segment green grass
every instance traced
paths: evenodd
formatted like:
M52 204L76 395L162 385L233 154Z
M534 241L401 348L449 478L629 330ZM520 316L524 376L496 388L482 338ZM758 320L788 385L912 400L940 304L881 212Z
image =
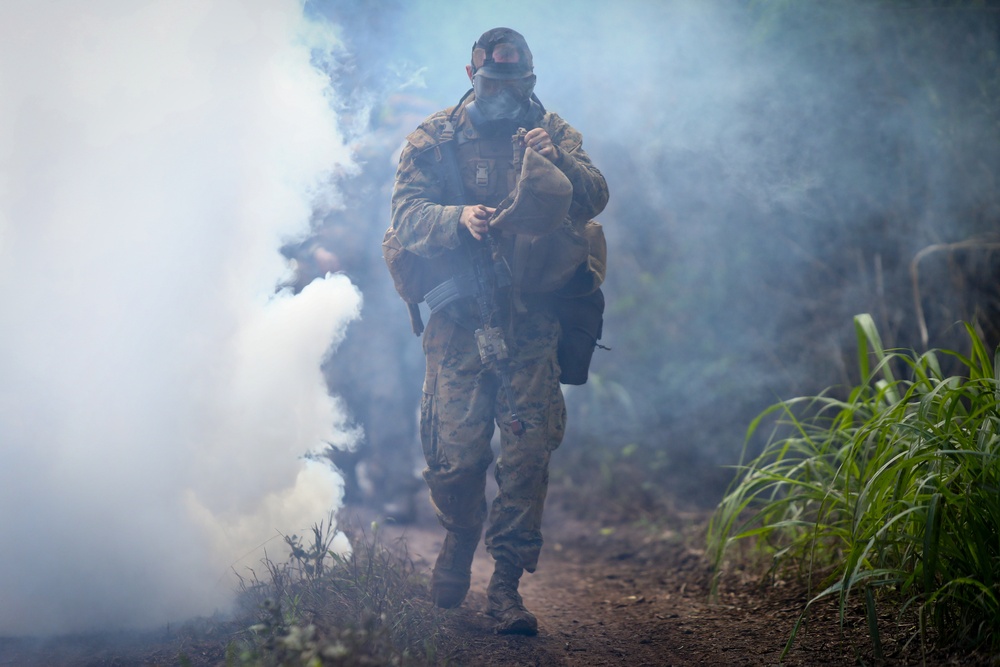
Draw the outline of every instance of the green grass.
M851 599L865 608L874 657L881 659L881 640L876 620L880 604L900 614L917 613L921 642L1000 649L1000 376L1000 360L989 354L972 327L966 325L971 351L967 356L951 350L934 350L921 355L884 349L870 315L855 317L861 384L853 388L846 399L834 398L832 392L780 402L764 411L749 426L748 439L766 423L775 425L762 454L740 467L740 473L714 514L709 530L709 552L719 574L729 545L747 539L756 553L770 558L773 570L795 570L814 592L791 632L786 654L811 604L832 598L838 601L841 625ZM942 367L959 369L953 374L942 373Z

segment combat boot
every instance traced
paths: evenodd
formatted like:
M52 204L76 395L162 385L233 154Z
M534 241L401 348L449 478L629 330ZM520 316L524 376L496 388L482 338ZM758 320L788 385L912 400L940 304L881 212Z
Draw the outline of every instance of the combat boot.
M487 590L488 604L488 613L498 622L495 628L496 634L512 634L533 635L537 634L537 618L525 609L522 598L518 592L519 580L523 572L522 568L504 559L498 559Z
M449 531L433 568L431 582L431 596L435 605L444 608L452 608L461 604L469 590L473 557L479 542L479 533L468 535L462 535Z

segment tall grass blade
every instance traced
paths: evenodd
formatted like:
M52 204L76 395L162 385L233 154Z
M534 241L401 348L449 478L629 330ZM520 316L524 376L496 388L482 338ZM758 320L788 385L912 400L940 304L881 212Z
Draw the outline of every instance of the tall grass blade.
M887 363L888 357L884 349L881 339L871 314L860 314L855 317L855 324L859 348L859 357L864 357L862 379L868 379L867 347L871 349L879 363L879 367L889 385L894 385L895 381L892 371ZM894 401L898 401L898 397L893 390Z
M924 535L923 568L923 580L925 593L929 593L935 589L934 585L936 580L938 551L939 545L941 524L939 510L942 499L941 493L936 493L931 498L928 508Z
M877 619L877 616L873 592L871 586L865 586L865 602L869 633L873 648L873 653L876 661L881 663L884 659Z

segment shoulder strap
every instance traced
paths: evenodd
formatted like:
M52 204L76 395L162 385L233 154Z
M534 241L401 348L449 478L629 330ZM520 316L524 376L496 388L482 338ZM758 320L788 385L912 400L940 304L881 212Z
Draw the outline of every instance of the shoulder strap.
M464 204L466 199L459 168L454 135L454 127L451 121L447 120L441 136L442 140L435 148L435 158L441 165L447 191L455 203Z

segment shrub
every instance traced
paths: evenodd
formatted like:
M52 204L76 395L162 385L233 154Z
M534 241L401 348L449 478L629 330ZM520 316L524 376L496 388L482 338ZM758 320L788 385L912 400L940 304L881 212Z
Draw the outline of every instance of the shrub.
M405 549L390 549L381 542L375 523L370 535L360 530L352 531L352 553L343 557L330 549L334 536L332 515L326 524L314 524L311 543L293 535L284 537L291 554L287 562L278 565L267 557L262 561L266 574L262 579L253 571L241 580L241 598L252 624L240 640L231 644L227 664L264 666L279 665L292 666L437 665L437 641L438 615L424 595L424 582L419 580Z

